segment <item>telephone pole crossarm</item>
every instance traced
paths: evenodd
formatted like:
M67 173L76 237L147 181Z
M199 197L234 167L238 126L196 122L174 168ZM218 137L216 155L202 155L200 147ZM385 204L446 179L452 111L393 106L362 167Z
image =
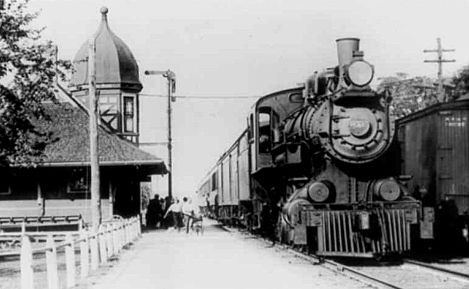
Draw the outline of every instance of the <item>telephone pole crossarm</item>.
M454 49L443 49L441 43L441 39L437 37L437 49L426 49L422 51L425 53L437 53L437 59L433 60L424 60L425 63L438 63L438 102L442 102L446 101L446 98L443 87L443 77L442 64L445 63L455 62L456 60L452 59L452 60L443 59L443 52L453 52L456 50Z
M443 63L452 62L456 62L456 60L452 59L454 60L447 60L441 59L443 60L424 60L425 63Z

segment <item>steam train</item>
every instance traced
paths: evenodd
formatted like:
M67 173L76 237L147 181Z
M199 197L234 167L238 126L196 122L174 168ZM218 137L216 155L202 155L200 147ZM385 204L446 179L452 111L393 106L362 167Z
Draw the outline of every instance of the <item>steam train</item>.
M254 231L270 225L276 227L277 238L286 243L304 247L318 255L330 256L369 257L405 252L411 250L412 236L418 234L422 205L408 193L399 175L399 154L394 137L394 126L389 114L391 95L386 91L378 92L371 89L370 84L374 75L374 67L364 59L364 53L359 50L359 39L353 38L337 39L338 65L320 72L316 72L306 80L304 86L276 92L259 98L249 114L246 129L206 175L198 189L198 195L206 201L205 210L222 222L240 224ZM266 220L267 216L273 216L277 208L278 218Z

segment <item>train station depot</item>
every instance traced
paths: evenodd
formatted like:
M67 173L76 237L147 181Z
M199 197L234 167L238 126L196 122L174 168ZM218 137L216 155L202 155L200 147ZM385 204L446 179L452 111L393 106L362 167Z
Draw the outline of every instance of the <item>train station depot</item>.
M45 105L51 120L36 120L37 127L44 132L50 132L53 140L45 149L44 154L30 167L13 167L1 169L2 178L0 184L0 217L31 216L56 216L81 215L86 222L90 222L91 212L89 138L88 109L88 64L85 60L88 56L88 41L86 41L76 55L71 83L65 88L63 84L57 83L57 95L60 103L52 103ZM99 146L101 207L103 219L118 215L125 217L139 214L141 209L140 182L149 180L150 175L167 173L166 166L161 159L138 148L139 126L139 93L142 88L139 78L138 65L132 53L126 44L110 30L107 20L107 9L103 7L101 24L96 34L96 90L100 97L100 105L101 120L98 130Z

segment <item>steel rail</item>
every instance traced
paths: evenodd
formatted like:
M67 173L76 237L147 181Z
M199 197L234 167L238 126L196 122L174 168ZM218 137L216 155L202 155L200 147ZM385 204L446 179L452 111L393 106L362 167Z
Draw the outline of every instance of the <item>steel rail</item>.
M348 273L350 275L356 277L358 276L363 281L368 281L371 285L375 285L384 286L384 288L403 289L403 288L390 283L368 274L361 272L350 267L336 262L328 259L325 259L315 255L307 255L303 253L296 251L292 249L287 249L291 252L298 256L306 259L310 261L312 259L314 260L313 264L328 265L324 267L330 270Z
M345 273L343 274L350 277L354 277L359 280L361 282L369 284L367 285L380 286L384 288L399 289L403 289L403 288L390 283L354 269L350 267L322 257L315 255L311 255L292 249L290 246L282 244L276 244L275 246L282 249L287 251L296 256L310 262L314 265L319 265L325 268L334 272ZM267 243L265 239L258 238L258 239ZM227 230L231 232L237 232L234 230ZM248 233L252 236L254 234ZM223 225L222 228L226 228Z
M414 265L423 267L434 271L441 272L451 275L453 276L451 277L457 277L463 279L463 281L468 282L469 282L469 274L467 274L455 271L440 267L428 264L418 261L410 259L403 259L404 262L407 263Z
M372 281L372 283L376 283L380 285L384 286L387 288L399 289L403 289L403 288L390 283L372 276L351 268L352 267L345 266L339 263L329 260L325 260L325 262L336 265L338 270L345 271L366 279L370 281Z
M325 268L337 272L342 272L349 273L350 276L359 277L363 281L367 280L369 284L374 285L384 286L386 288L399 289L403 288L385 281L371 275L361 272L353 268L325 258L315 255L311 255L303 253L293 249L287 245L277 244L276 246L281 248L291 253L296 256L306 260L310 262L315 265L321 265ZM408 259L402 259L403 262L410 264L427 268L441 273L445 273L463 280L461 281L469 282L469 274L467 274L431 265L414 260Z

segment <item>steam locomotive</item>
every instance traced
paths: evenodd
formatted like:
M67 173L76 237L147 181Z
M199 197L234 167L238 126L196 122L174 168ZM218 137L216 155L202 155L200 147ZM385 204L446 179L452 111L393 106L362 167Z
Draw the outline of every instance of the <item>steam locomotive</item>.
M412 235L418 234L421 203L410 196L398 175L399 171L399 154L394 137L394 127L389 115L391 97L387 91L377 92L370 88L374 73L374 67L364 59L364 53L359 50L359 39L353 38L337 39L338 65L321 72L316 72L306 80L304 86L272 93L257 100L248 117L247 128L228 150L224 153L202 181L198 191L198 196L206 200L205 210L222 222L242 224L251 230L265 230L266 226L276 227L276 237L286 243L305 247L318 255L331 256L368 257L405 252L411 249Z

